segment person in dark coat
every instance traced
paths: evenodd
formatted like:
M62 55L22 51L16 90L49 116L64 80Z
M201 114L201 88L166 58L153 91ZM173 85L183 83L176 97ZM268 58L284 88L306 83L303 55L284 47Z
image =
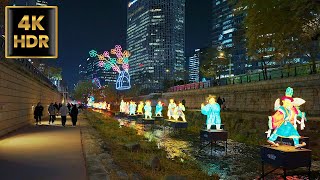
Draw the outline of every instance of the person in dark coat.
M34 117L36 121L36 125L38 125L38 123L41 124L41 118L43 115L43 109L44 109L40 102L39 102L35 108L34 111Z
M71 110L70 114L72 121L73 126L76 126L77 119L78 113L78 109L76 105L73 105Z
M55 110L59 110L59 104L58 106L57 102L55 102L54 107L57 109Z
M52 123L53 125L56 118L57 110L54 105L55 104L51 103L48 108L49 118L49 124L51 124Z
M58 108L58 112L62 106L62 103L59 103Z
M69 103L68 102L67 107L70 113L71 108L71 104Z

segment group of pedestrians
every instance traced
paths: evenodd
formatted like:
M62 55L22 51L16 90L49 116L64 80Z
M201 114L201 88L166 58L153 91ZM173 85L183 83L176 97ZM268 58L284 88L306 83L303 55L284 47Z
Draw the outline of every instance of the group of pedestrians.
M58 103L60 104L54 103L50 103L49 108L48 106L49 120L49 125L52 124L53 126L57 115L60 115L61 117L62 126L65 126L68 113L71 117L72 123L72 126L76 126L78 113L78 109L76 105L73 105L69 103L68 103L67 107L65 104ZM34 111L34 117L36 121L36 125L41 124L41 120L43 115L43 111L44 109L40 102L39 102L35 108Z

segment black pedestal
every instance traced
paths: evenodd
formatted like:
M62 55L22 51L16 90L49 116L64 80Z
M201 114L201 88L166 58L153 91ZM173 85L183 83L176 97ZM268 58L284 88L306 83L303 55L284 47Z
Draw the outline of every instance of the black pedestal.
M297 149L293 146L283 145L278 146L280 147L272 147L269 145L264 145L266 146L261 146L261 150L262 170L262 174L261 179L262 179L269 174L275 170L279 168L282 168L284 172L284 179L286 179L286 170L294 169L300 167L307 167L308 169L309 177L310 179L311 158L311 150L303 148ZM275 169L269 172L265 173L264 170L264 164L266 163L271 165L276 168Z
M175 129L181 129L186 128L188 127L188 123L186 122L181 121L169 120L166 119L165 122L166 125L171 127Z
M280 144L281 145L285 145L294 146L294 144L293 139L289 138L284 138L278 137L276 141L275 142ZM300 145L303 141L304 142L306 143L306 147L305 145L304 148L309 149L309 137L301 137L299 140Z
M144 115L142 114L136 114L136 116L139 120L140 119L144 118Z
M154 116L153 119L154 117L155 121L163 121L164 120L163 116Z
M140 124L145 124L143 125L150 124L154 124L155 120L153 119L146 119L142 118L144 119L138 119L137 123Z
M123 112L117 112L115 116L118 118L123 118L128 117L126 116L128 115Z
M135 115L128 115L128 119L131 120L135 121L136 119L137 121L137 116Z
M200 150L204 149L206 146L211 145L211 154L212 156L213 144L214 143L216 143L218 141L225 141L225 152L227 155L227 146L228 132L224 130L201 130L200 133L200 138L201 142L209 142L204 146L200 148Z

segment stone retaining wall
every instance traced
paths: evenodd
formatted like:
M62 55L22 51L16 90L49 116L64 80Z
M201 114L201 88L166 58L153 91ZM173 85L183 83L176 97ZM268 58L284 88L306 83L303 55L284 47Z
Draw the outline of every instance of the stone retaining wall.
M7 59L0 62L0 136L4 135L25 125L31 122L34 122L33 112L34 108L38 102L41 102L44 108L44 117L48 116L47 110L49 103L54 102L61 102L62 97L60 93L50 85L31 75L31 73L25 70L15 63L12 62L16 60Z
M205 98L210 94L219 96L225 99L227 108L232 111L251 112L271 112L274 108L274 101L284 95L287 87L289 86L293 88L295 97L300 97L306 100L306 104L302 105L301 109L311 115L320 116L320 74L316 75L311 75L303 77L295 77L282 79L263 81L251 83L220 86L204 89L190 90L184 91L163 93L159 98L159 95L154 96L152 95L140 97L140 99L152 99L154 104L158 99L163 100L167 105L168 99L173 98L177 101L181 101L185 99L187 108L192 109L199 109L202 102L205 102Z

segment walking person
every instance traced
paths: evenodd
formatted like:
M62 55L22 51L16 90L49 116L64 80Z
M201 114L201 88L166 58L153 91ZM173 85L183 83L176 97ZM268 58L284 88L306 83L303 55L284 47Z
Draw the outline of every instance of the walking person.
M67 107L70 113L71 108L71 104L69 103L68 102Z
M38 102L38 103L34 110L34 117L36 121L36 125L41 124L41 118L43 115L43 109L44 109L40 102Z
M50 123L54 124L54 121L56 116L57 110L53 104L54 103L51 103L48 108L49 116L49 124L52 124Z
M61 116L61 118L62 126L65 127L67 114L69 113L67 106L64 105L66 104L63 104L60 109L59 112Z
M70 114L72 121L73 126L76 126L78 113L78 109L76 105L73 105L71 110Z

